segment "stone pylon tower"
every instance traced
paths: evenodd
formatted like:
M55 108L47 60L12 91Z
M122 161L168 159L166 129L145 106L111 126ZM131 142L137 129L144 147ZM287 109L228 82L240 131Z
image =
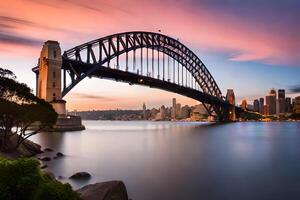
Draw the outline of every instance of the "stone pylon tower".
M226 96L226 100L232 105L229 110L229 120L231 121L235 121L236 119L235 104L235 95L233 89L228 89L227 92Z
M66 101L62 100L61 84L61 74L62 58L61 51L58 41L50 41L45 42L42 49L39 60L39 74L37 87L37 96L51 103L57 113L61 115L65 115L66 113L65 105Z

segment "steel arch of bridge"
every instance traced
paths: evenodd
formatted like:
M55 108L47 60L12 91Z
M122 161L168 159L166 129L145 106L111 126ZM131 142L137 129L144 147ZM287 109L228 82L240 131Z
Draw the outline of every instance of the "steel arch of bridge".
M64 52L63 57L63 85L62 96L64 96L76 85L85 78L94 76L98 70L104 66L109 66L109 64L112 59L116 59L118 67L119 65L119 56L126 53L126 72L128 68L128 52L134 51L138 49L156 50L156 51L161 52L172 58L182 65L185 69L189 71L202 91L201 92L208 95L212 98L216 99L215 101L225 102L221 92L216 82L204 64L192 51L179 41L168 36L162 34L150 32L126 32L112 35L88 42L73 48ZM210 114L214 113L219 115L221 111L220 105L216 105L207 103L203 103ZM71 83L67 86L66 81L66 74L68 73L71 79ZM98 50L96 56L95 49L96 47ZM85 51L85 55L81 54Z

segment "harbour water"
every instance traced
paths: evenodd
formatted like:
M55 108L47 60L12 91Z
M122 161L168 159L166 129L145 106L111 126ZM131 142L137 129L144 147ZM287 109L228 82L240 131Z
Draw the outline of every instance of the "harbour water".
M41 133L31 138L45 148L50 147L56 151L44 154L52 156L58 151L64 153L64 157L47 162L48 167L57 177L62 176L61 181L71 183L74 188L78 188L90 183L101 182L111 180L120 180L124 181L131 199L136 200L181 200L185 199L192 200L232 200L236 199L253 200L300 199L300 123L292 122L272 122L268 123L250 122L223 124L218 125L214 124L183 122L113 121L82 121L86 128L84 131L70 132ZM84 182L72 181L67 178L77 171L86 171L93 175L91 179Z

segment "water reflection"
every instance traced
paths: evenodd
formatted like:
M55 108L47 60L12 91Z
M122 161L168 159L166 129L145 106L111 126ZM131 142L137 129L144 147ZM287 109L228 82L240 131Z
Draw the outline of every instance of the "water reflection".
M132 199L170 199L174 200L179 199L252 199L300 199L300 176L299 172L300 166L300 153L299 148L300 140L300 123L239 123L216 125L209 125L201 123L142 122L84 121L88 130L75 132L57 133L45 133L35 136L34 140L38 142L44 147L50 147L67 155L66 157L46 163L56 176L63 176L63 181L71 181L67 178L76 171L88 171L93 175L88 183L110 180L115 179L124 181ZM88 182L69 182L76 188L80 187ZM47 153L52 155L57 152Z

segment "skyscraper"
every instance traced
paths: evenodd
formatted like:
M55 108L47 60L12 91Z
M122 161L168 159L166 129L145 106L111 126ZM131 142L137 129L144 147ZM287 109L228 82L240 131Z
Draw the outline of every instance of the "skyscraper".
M279 113L285 113L285 106L286 108L285 103L285 90L283 89L279 89L278 92L278 99L279 109Z
M176 117L180 117L181 115L181 105L182 104L178 103L176 105Z
M268 105L269 110L268 114L269 112L269 115L275 115L276 113L276 91L275 89L271 89L271 90L268 96L266 96L266 105Z
M287 113L291 113L292 111L292 102L290 97L287 97L285 100L285 112Z
M259 110L260 114L264 114L264 98L260 98L259 103L260 109Z
M255 99L253 103L253 108L255 112L259 112L260 108L259 101L258 99Z
M294 111L296 114L300 114L300 96L299 96L295 98L294 105Z
M143 103L143 119L146 120L147 118L147 114L146 107L145 103Z
M176 118L176 98L173 98L172 101L172 109L171 118L174 119Z

